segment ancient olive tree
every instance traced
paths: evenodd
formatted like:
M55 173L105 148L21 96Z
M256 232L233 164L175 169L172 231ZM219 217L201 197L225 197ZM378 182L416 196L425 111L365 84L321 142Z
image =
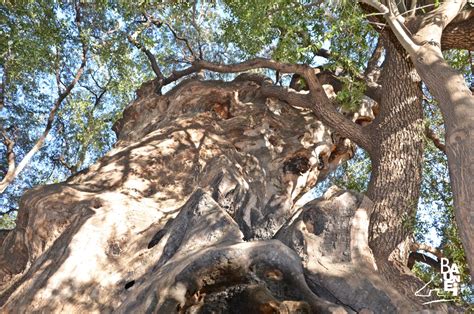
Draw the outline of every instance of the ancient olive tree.
M113 127L118 139L110 152L79 172L85 156L65 182L34 187L21 198L15 229L0 233L0 302L3 311L80 312L230 312L337 313L371 311L375 313L409 312L430 309L444 311L460 309L451 303L422 304L434 298L420 298L415 292L425 284L410 271L421 250L437 253L439 267L439 252L413 241L413 225L420 193L425 132L422 81L427 85L443 111L448 138L446 146L453 184L470 188L463 157L471 147L457 140L445 110L459 98L450 88L458 89L465 81L437 80L449 101L435 91L432 77L441 70L429 67L410 47L430 47L406 40L408 29L419 30L430 23L415 21L445 11L451 2L421 12L426 4L402 0L398 9L391 4L362 0L367 15L340 6L327 16L328 6L317 3L300 4L289 1L271 1L245 6L238 0L217 4L142 5L136 8L80 4L61 7L63 18L69 10L77 31L86 30L77 47L89 45L93 56L123 58L103 51L123 44L148 62L155 78L142 84ZM368 154L371 164L371 174L365 194L332 186L320 197L304 204L301 197L355 155L356 146ZM376 39L356 65L351 59L359 51L337 26L330 43L339 49L330 52L314 42L340 19L355 27L368 18L376 27L376 33L363 26L357 40ZM437 42L450 48L473 49L451 23L458 21L453 17L443 23ZM459 200L469 200L473 193L453 188L467 257L472 260L469 227L461 219L469 213ZM95 110L116 77L109 75L103 84L87 70L84 85L92 83L104 93L92 89ZM216 25L227 31L214 47L211 43ZM320 55L334 63L317 67L311 60ZM456 16L470 14L464 3L458 4ZM383 22L373 8L383 13L391 27L377 27ZM470 20L460 22L464 32L472 32ZM269 45L271 52L257 58L264 43ZM473 97L462 89L462 107ZM454 116L452 124L464 126L463 117ZM163 47L154 49L151 39L160 41ZM404 6L412 18L402 19ZM432 53L442 59L440 47ZM171 40L174 50L164 49ZM237 51L221 50L234 45ZM431 132L432 141L442 144ZM89 55L93 68L97 61ZM121 23L111 22L120 15ZM183 53L172 55L179 47ZM50 117L54 122L56 106Z

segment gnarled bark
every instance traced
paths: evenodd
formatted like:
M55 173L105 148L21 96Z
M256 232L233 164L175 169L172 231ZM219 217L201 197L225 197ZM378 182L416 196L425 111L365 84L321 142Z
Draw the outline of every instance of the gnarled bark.
M187 80L163 97L153 94L153 86L145 85L139 92L140 97L124 111L124 117L116 127L119 139L114 149L90 168L77 174L65 183L35 188L22 198L17 227L4 237L0 259L2 310L61 312L153 310L158 312L231 309L238 312L246 306L260 310L277 309L284 311L299 309L320 312L339 312L344 308L324 299L306 285L303 269L296 253L278 241L270 240L295 211L294 204L309 188L324 177L350 154L334 148L339 144L332 142L331 131L318 121L310 110L292 107L281 101L263 96L263 86L272 83L257 76L241 76L231 83Z
M368 241L370 212L374 207L370 200L354 193L330 190L325 196L300 209L295 205L301 195L352 154L353 147L347 139L336 136L317 119L311 109L294 107L283 101L267 96L272 83L267 79L254 75L240 75L233 82L186 80L164 96L155 95L153 84L146 84L138 92L139 98L125 110L123 119L115 127L119 139L114 149L88 169L77 174L64 183L34 188L23 197L16 229L2 236L2 250L0 255L1 301L3 311L84 312L126 312L193 313L222 312L342 313L360 311L388 312L420 309L419 305L400 292L396 283L388 283L377 271Z

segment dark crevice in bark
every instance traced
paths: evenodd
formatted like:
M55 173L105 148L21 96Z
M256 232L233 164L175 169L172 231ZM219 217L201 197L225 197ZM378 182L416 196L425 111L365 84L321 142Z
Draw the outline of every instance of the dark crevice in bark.
M135 280L134 280L127 282L124 287L125 290L128 290L134 286L135 282Z

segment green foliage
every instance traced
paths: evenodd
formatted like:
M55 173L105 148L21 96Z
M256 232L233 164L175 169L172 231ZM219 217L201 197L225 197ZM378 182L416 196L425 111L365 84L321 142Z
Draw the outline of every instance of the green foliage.
M363 193L366 191L370 176L371 169L371 165L370 160L366 152L361 150L358 150L353 158L347 162L341 165L341 166L334 174L332 178L332 183L342 188L357 191Z
M360 105L365 93L366 87L365 83L358 81L354 81L345 77L340 77L340 79L343 83L343 87L341 91L338 92L336 98L337 102L341 107L344 111L351 112L356 112L360 107Z
M16 214L2 214L4 215L0 215L0 230L9 230L13 229L16 225L15 222L16 218Z
M461 275L461 282L462 292L460 296L456 297L440 292L440 296L449 299L453 299L460 304L468 304L473 291L469 288L470 277L467 268L467 263L463 247L461 243L454 216L453 198L451 188L448 171L447 159L446 155L433 145L432 140L426 139L424 153L423 180L421 190L419 210L416 222L414 235L417 242L424 243L429 243L441 250L446 258L458 265ZM439 138L444 138L444 128L441 113L429 94L427 94L427 99L424 103L426 119L429 126ZM440 274L423 264L417 264L414 269L416 274L426 282L433 280L429 287L433 288L442 288L442 284ZM435 233L435 239L432 238Z
M329 44L331 49L331 66L342 66L348 73L353 73L362 67L367 60L367 53L371 43L367 44L367 37L376 36L364 20L364 16L355 2L348 2L337 10L331 11L332 7L315 5L309 3L286 0L258 1L228 0L224 2L230 10L230 17L225 20L223 40L227 43L235 44L246 53L245 57L257 55L268 56L279 61L313 63L320 49Z

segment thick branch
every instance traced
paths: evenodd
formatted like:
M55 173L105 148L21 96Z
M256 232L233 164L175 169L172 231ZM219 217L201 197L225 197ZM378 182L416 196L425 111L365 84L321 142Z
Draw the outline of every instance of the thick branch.
M441 39L441 46L443 50L454 49L464 49L474 51L474 8L469 10L461 11L458 15L444 30Z
M371 79L374 75L375 72L379 72L378 62L382 56L382 55L384 48L382 42L382 40L378 39L377 44L368 62L364 75L366 79Z
M421 25L413 37L420 45L424 45L426 43L440 47L441 45L442 35L446 27L457 19L462 20L462 14L459 16L463 7L465 6L466 0L451 0L442 2L438 8L420 17L419 25ZM418 56L407 50L410 54L412 58L417 58Z
M293 106L312 109L316 116L325 124L336 130L341 136L349 138L364 148L370 147L370 143L365 143L369 140L369 136L358 137L358 134L362 134L362 127L354 123L346 124L347 119L336 111L334 107L323 104L318 100L315 107L313 104L314 98L312 95L291 91L283 87L275 86L263 86L261 89L263 94L267 97L274 97L286 102Z
M415 264L415 262L421 262L430 266L438 272L440 272L441 268L440 262L424 254L416 252L411 252L409 255L407 264L408 268L412 269Z
M19 174L30 161L36 152L38 152L44 144L45 141L53 125L56 113L64 99L69 95L74 87L81 77L83 73L84 69L86 65L88 46L87 45L82 37L82 29L80 25L81 18L80 15L79 5L76 3L76 17L75 21L77 26L82 47L81 63L72 81L71 82L62 93L60 93L53 106L49 114L46 127L40 137L35 144L25 156L21 161L16 168L13 176L10 180L6 185L0 186L0 193L3 193L6 188Z
M350 139L363 148L368 151L372 151L372 142L370 134L368 132L364 132L362 126L354 123L338 112L331 103L318 80L314 69L308 67L305 72L304 76L310 90L312 98L314 102L313 111L317 114L321 114L321 121L338 132L342 136Z
M194 73L198 72L203 68L195 63L187 68L183 69L184 70L173 71L171 75L170 75L164 79L162 85L158 87L160 87L174 82L181 78Z
M369 97L376 101L376 102L380 102L382 95L382 90L381 86L378 82L381 72L381 68L377 65L382 55L384 49L383 44L381 39L379 39L370 59L369 59L366 70L364 72L364 80L367 86L365 93Z
M370 137L367 133L363 131L362 127L352 122L336 110L326 95L316 75L320 69L314 69L306 65L281 63L270 59L257 58L240 63L229 65L216 64L205 61L198 61L194 63L204 69L219 72L223 72L232 73L245 71L258 68L267 68L279 71L281 73L295 73L304 77L308 85L312 97L307 99L310 101L303 107L309 108L328 126L336 130L341 136L346 137L352 140L364 149L371 149L371 144Z
M199 66L203 69L206 69L211 71L223 73L224 72L231 73L242 72L254 69L261 68L266 68L270 69L277 70L281 73L296 73L302 76L305 76L306 70L310 66L298 64L291 64L278 62L270 59L260 58L256 58L241 63L233 64L229 65L213 63L202 60L200 60L193 63Z
M321 48L322 49L317 49L319 50L315 52L316 55L324 58L329 59L331 58L331 54L329 50Z
M366 4L374 8L379 12L383 14L391 29L397 38L400 43L404 48L410 55L414 55L420 47L414 43L407 28L398 20L396 15L383 4L376 0L359 0L360 3Z
M430 253L434 255L439 259L440 259L445 256L443 254L439 249L423 243L412 243L410 247L410 250L413 252L420 250L422 250Z

